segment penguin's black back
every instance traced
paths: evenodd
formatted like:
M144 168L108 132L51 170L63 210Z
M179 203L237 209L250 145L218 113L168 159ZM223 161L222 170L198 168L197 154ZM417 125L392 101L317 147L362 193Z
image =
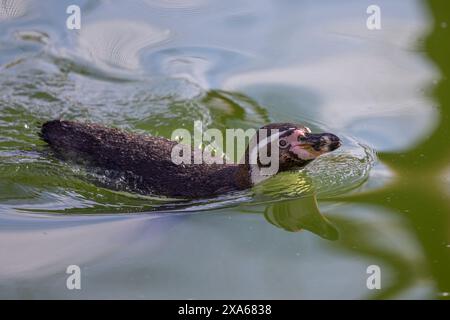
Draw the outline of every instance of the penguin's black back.
M171 150L178 143L164 138L130 133L119 129L109 128L96 124L92 124L69 121L54 120L45 123L42 127L41 136L60 157L103 169L112 170L123 174L130 179L130 188L141 193L162 195L172 197L194 198L199 197L206 197L233 190L242 189L242 182L238 187L235 177L238 172L238 165L204 164L189 164L175 165L171 159Z

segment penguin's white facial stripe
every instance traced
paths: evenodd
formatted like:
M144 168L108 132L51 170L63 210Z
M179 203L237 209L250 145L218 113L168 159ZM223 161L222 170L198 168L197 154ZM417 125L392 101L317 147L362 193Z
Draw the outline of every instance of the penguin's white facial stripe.
M261 149L267 147L269 143L271 143L278 142L279 138L282 133L281 133L277 131L277 132L269 136L258 142L256 146L253 146L250 153L251 159L256 159L257 154L259 150L263 150Z
M291 155L291 158L302 160L309 160L317 158L321 154L329 151L327 150L316 151L302 139L312 132L308 127L300 127L298 128L289 128L282 131L273 130L266 132L266 136L262 136L260 132L260 137L265 137L256 144L251 145L249 151L249 157L250 164L256 164L256 159L258 159L258 152L262 152L266 151L269 144L273 147L278 147L280 153L287 149ZM278 153L271 155L278 157ZM280 159L271 159L277 161Z

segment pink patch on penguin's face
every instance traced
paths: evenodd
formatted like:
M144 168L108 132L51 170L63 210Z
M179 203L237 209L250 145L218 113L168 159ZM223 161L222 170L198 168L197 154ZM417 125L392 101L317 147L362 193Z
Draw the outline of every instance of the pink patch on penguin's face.
M316 151L310 144L306 142L306 134L312 132L307 128L302 129L297 129L293 131L290 135L284 138L288 144L290 152L296 155L299 159L304 160L312 160L316 158L325 152L320 151Z

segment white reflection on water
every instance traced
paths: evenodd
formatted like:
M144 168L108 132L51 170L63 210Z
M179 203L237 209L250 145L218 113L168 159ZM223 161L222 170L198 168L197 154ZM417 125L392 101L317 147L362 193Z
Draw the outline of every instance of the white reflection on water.
M158 44L167 40L170 36L170 31L166 29L162 29L142 22L134 22L127 20L111 20L96 22L83 25L78 40L80 53L85 59L96 65L112 66L135 70L140 67L139 53L141 49Z
M25 14L27 10L28 5L28 1L26 0L4 0L0 1L0 21L12 18L19 17Z
M151 237L147 249L151 250L151 246L157 246L164 237L164 231L175 221L175 217L157 221L158 215L152 216L128 218L123 216L115 217L93 217L88 221L79 217L62 217L58 218L45 216L38 218L29 217L23 222L19 230L16 224L26 217L14 217L10 220L4 220L0 240L0 279L4 280L19 278L36 278L62 272L68 264L84 265L99 260L103 257L118 253L124 248L131 246L145 234ZM97 239L94 234L102 234ZM151 220L151 224L145 223Z

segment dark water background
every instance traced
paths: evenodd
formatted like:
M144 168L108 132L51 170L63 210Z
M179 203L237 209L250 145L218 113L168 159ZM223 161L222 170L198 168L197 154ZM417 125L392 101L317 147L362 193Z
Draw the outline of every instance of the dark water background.
M57 1L1 0L0 13L0 298L444 298L450 293L450 212L449 51L450 9L445 1L380 1L382 30L370 31L366 27L368 1L217 1L195 0L92 1ZM331 131L343 138L344 146L338 151L318 159L302 171L284 173L248 192L189 202L155 197L145 197L100 187L105 177L53 158L36 134L44 120L59 118L97 122L139 132L169 137L176 128L194 130L193 122L200 119L206 128L255 128L269 122L290 121L306 124L314 131ZM82 30L67 30L65 8L72 4L82 7ZM82 268L82 290L66 290L66 267L75 264ZM382 273L382 290L367 290L368 265L379 265Z

